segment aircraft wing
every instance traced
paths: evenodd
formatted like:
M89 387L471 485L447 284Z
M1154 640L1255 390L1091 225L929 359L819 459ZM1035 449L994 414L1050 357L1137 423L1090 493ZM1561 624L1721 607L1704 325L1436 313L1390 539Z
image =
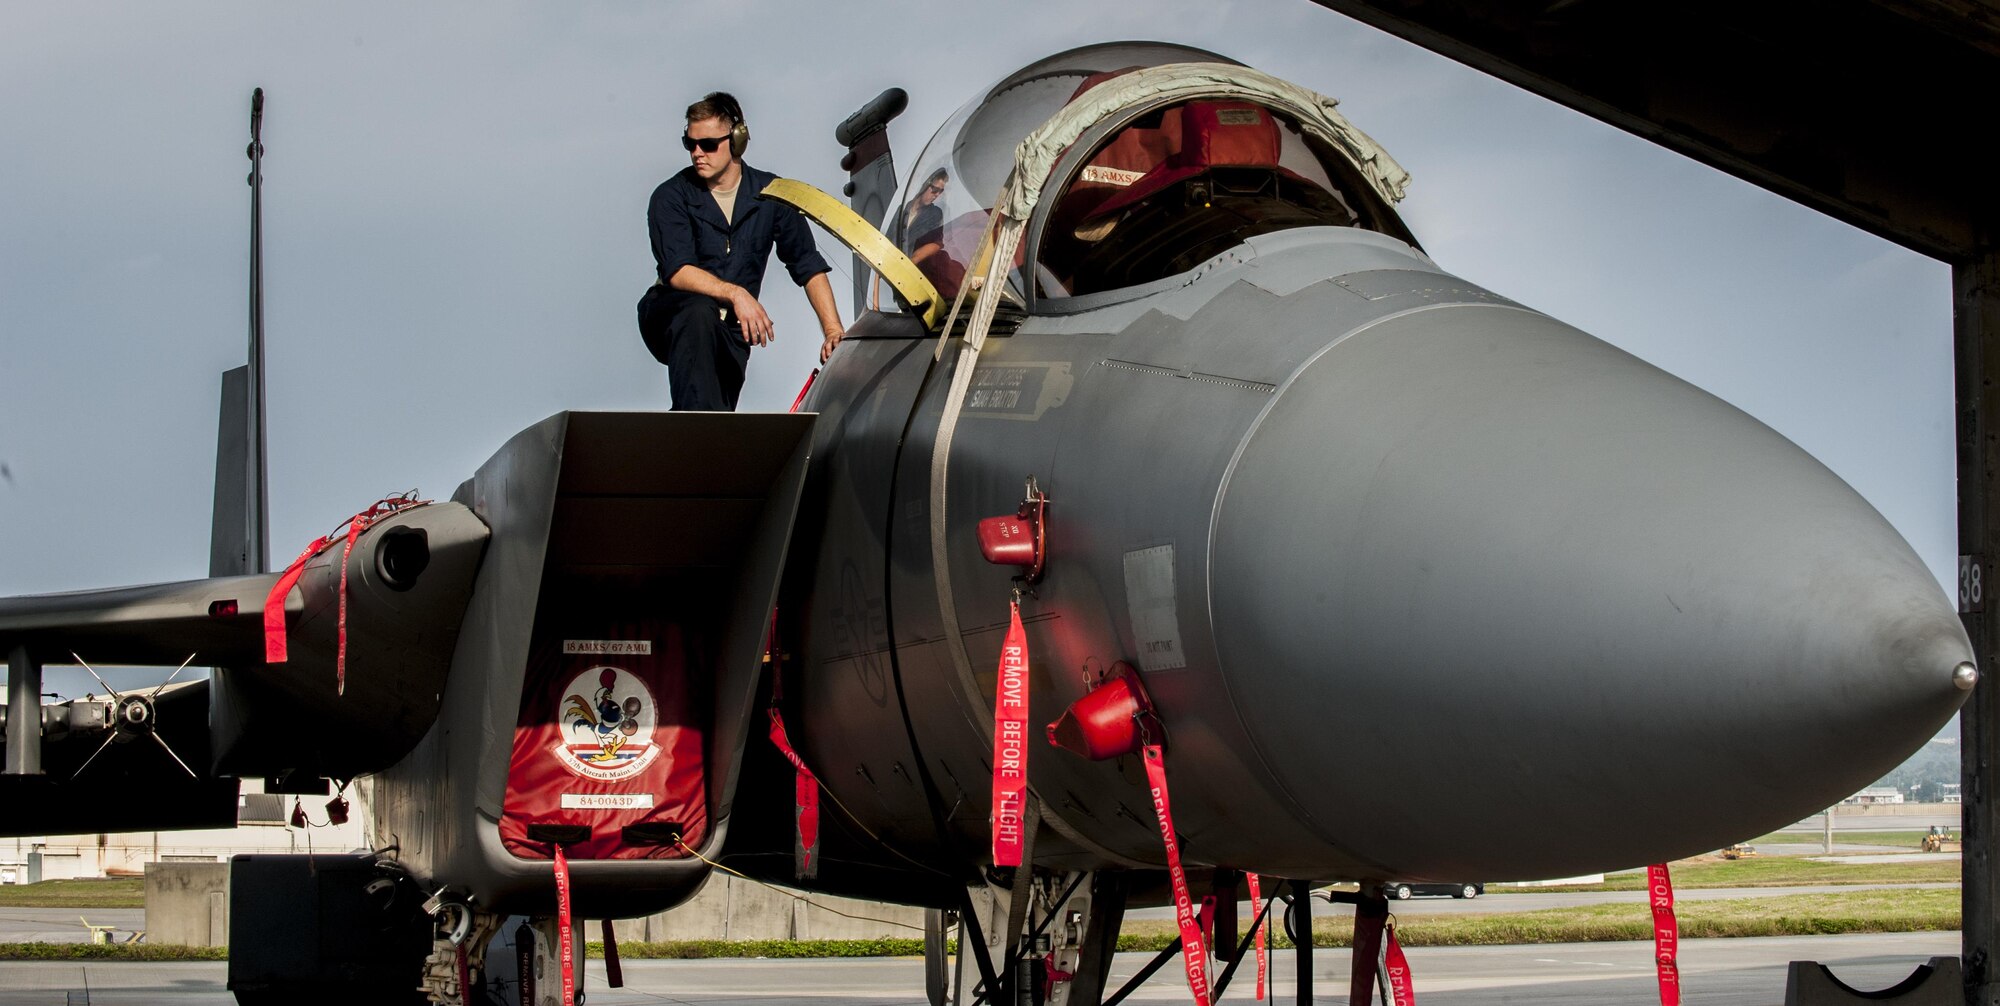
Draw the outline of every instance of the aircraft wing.
M264 574L0 599L0 652L9 655L10 702L0 713L0 727L9 737L7 771L0 775L0 805L35 812L0 815L0 836L44 834L56 828L77 833L231 827L237 820L237 782L210 773L209 681L201 680L137 689L125 695L97 694L49 706L40 705L40 670L44 663L160 666L238 664L261 659L261 603L278 574ZM39 709L41 730L19 729L10 711ZM296 595L286 605L295 615L303 603ZM120 715L144 718L144 723L120 723Z
M39 724L6 715L7 753L0 789L9 806L36 808L0 819L0 834L226 827L236 824L236 778L249 776L346 779L386 766L409 749L434 717L457 630L489 532L461 502L396 506L365 523L349 549L344 535L290 571L0 599L0 651L9 658L8 712L39 709ZM41 677L45 664L216 668L210 680L89 696L43 707ZM266 605L276 592L274 629L267 629Z
M260 630L264 601L280 574L268 573L61 593L0 598L0 652L12 653L23 647L46 663L73 663L77 658L95 664L175 666L192 654L202 666L237 664L261 659L262 641ZM294 592L286 601L286 610L295 617L303 608L303 596Z

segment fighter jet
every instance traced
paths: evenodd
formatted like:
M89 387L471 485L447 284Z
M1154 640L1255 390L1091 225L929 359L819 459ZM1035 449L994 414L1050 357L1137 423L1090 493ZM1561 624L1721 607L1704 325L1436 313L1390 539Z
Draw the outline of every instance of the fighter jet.
M0 638L17 684L68 661L218 666L212 681L45 709L13 690L4 833L207 826L231 821L237 779L368 785L380 849L344 871L262 856L239 860L232 954L232 983L243 998L425 989L443 1003L480 975L503 916L529 919L518 946L553 959L573 919L638 917L682 903L719 867L794 887L926 906L962 919L985 1000L1029 1001L1021 964L1047 956L1047 1000L1098 1003L1124 905L1235 896L1244 873L1286 882L1550 878L1669 861L1785 825L1877 779L1947 723L1978 678L1957 615L1922 561L1871 506L1803 450L1726 403L1579 330L1440 269L1394 211L1409 176L1326 98L1198 48L1122 42L1052 55L974 94L900 173L884 129L902 103L889 93L841 125L857 212L784 181L760 197L798 205L856 250L864 312L791 415L561 413L515 435L446 501L382 500L286 571L0 601ZM359 904L348 926L297 927L267 901Z

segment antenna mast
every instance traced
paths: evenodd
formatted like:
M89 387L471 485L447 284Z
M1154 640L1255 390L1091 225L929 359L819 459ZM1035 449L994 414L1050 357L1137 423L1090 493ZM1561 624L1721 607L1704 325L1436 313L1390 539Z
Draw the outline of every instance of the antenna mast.
M246 152L252 166L247 180L251 190L249 306L249 430L245 486L247 494L245 527L249 546L248 562L251 572L269 572L267 450L265 416L265 368L263 311L261 224L261 128L265 93L260 86L253 91L250 122L251 140Z

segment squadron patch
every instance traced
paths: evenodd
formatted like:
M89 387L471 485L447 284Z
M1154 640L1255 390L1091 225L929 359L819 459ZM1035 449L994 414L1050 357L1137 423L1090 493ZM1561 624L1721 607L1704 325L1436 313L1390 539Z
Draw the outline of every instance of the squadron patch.
M608 782L626 779L643 771L660 753L652 738L657 716L657 702L643 681L625 670L609 666L595 666L574 677L565 688L561 711L562 739L552 751L566 769L586 778Z

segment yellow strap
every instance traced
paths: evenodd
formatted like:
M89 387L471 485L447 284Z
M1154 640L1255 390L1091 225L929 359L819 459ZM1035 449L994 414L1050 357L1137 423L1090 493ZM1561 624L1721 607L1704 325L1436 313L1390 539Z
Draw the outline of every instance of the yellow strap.
M893 287L904 300L920 312L926 329L936 328L944 309L938 292L911 260L867 221L835 198L811 185L793 179L777 178L761 194L792 206L817 223L864 260Z

